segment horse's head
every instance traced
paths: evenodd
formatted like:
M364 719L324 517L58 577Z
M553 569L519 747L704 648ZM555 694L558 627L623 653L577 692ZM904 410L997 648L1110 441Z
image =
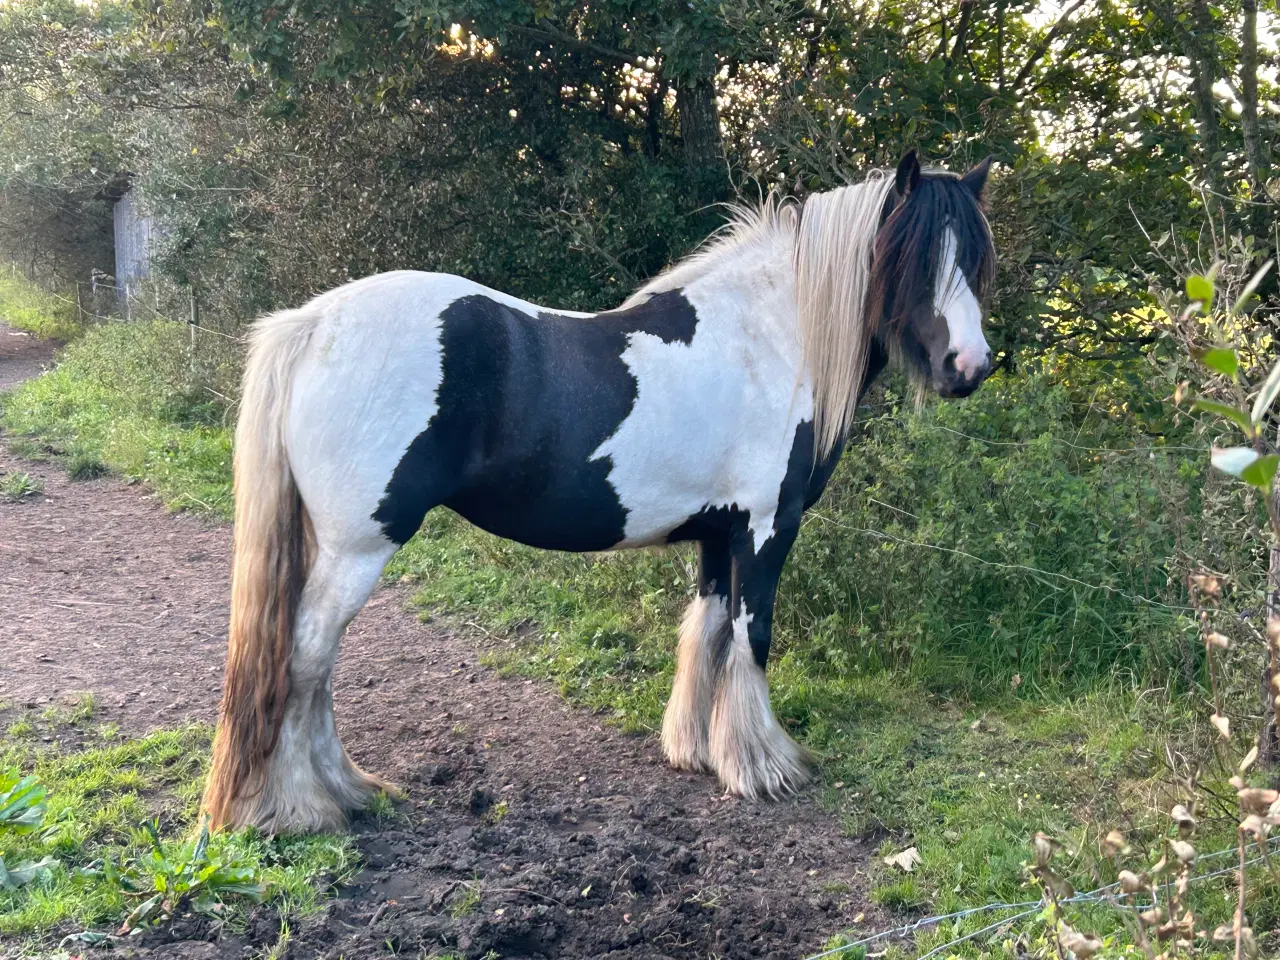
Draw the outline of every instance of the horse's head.
M872 280L871 319L882 346L892 355L900 356L912 377L923 381L944 397L964 397L975 391L991 371L991 352L982 330L985 296L994 275L995 258L990 231L982 211L983 193L991 161L990 157L962 176L943 171L922 171L914 150L901 160L885 208L887 214L876 237Z

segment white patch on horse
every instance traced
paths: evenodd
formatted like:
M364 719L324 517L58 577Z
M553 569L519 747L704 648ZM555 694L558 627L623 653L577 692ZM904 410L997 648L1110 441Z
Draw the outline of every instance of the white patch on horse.
M749 628L754 616L740 609L732 624L733 634L728 654L720 675L711 714L709 737L711 763L722 783L730 793L752 799L762 796L780 797L792 792L809 779L810 755L784 731L772 711L765 673L755 660L749 641Z
M958 242L954 232L949 226L944 232L942 254L935 287L934 308L936 313L946 317L950 338L949 349L955 353L954 363L958 372L967 377L973 377L978 370L989 362L990 350L982 329L982 311L980 303L957 262Z
M696 311L697 323L691 343L665 342L658 336L641 332L631 334L622 358L637 382L637 396L631 413L591 457L612 459L609 479L627 516L621 548L654 544L704 508L735 507L749 512L749 527L756 553L773 534L779 495L799 422L812 419L812 392L806 376L797 390L796 372L801 363L799 342L794 331L794 287L779 267L777 254L764 253L737 270L725 270L695 280L682 292ZM771 321L781 329L763 329Z

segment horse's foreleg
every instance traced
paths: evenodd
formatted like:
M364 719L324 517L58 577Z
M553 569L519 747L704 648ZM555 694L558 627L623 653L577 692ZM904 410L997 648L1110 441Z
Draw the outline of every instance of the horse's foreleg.
M334 723L331 690L332 671L343 631L371 594L394 546L378 543L362 552L335 552L322 543L301 598L289 668L289 691L277 745L270 758L259 808L264 814L258 821L272 832L335 828L344 824L346 811L363 807L382 783L355 767L339 741Z
M676 768L697 771L712 771L709 741L709 728L717 675L725 657L730 636L728 606L731 577L731 557L726 540L699 542L698 595L689 605L680 626L676 673L662 728L662 745L668 761Z
M786 734L772 712L765 672L771 639L772 620L777 584L787 555L798 531L798 509L794 523L783 523L780 515L774 534L757 554L749 538L735 545L733 582L731 596L732 634L714 698L709 736L712 765L728 792L750 798L763 796L776 797L792 792L809 779L809 754Z

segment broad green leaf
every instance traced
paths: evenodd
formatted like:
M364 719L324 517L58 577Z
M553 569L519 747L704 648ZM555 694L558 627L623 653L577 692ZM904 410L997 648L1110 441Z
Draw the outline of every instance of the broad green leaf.
M1226 376L1234 377L1238 371L1239 365L1237 356L1234 350L1229 348L1212 348L1204 353L1200 358L1205 365Z
M1236 477L1241 477L1243 471L1259 459L1259 455L1252 448L1246 447L1215 448L1211 452L1211 463L1216 469Z
M0 887L11 891L39 879L47 878L58 862L53 857L46 857L37 862L26 862L13 867L7 867L0 857Z
M1256 397L1251 413L1251 419L1255 424L1260 423L1280 393L1280 360L1277 360Z
M1252 463L1243 469L1240 474L1240 479L1263 490L1269 489L1273 478L1280 463L1280 456L1272 454L1260 456Z
M1198 398L1193 403L1193 408L1218 415L1228 419L1239 426L1251 438L1255 432L1254 424L1245 413L1237 408L1202 398Z
M44 799L46 792L33 776L19 778L15 773L9 772L0 777L0 832L9 831L24 833L33 831L41 825L45 811Z
M1274 260L1267 260L1255 273L1230 309L1230 315L1234 316L1241 312L1248 301L1274 264Z
M1214 283L1210 278L1197 274L1193 274L1186 279L1186 292L1189 300L1201 302L1206 312L1211 305L1214 292Z

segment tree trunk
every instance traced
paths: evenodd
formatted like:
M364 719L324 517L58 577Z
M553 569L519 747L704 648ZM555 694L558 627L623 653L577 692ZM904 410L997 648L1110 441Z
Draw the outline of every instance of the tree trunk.
M956 63L962 59L966 53L969 30L973 13L978 0L961 0L960 16L950 54L947 59L948 71L954 70Z
M1213 16L1207 0L1194 0L1192 8L1192 26L1195 41L1187 44L1186 53L1190 61L1192 76L1192 99L1201 141L1202 171L1207 188L1214 194L1209 201L1210 210L1216 213L1222 209L1222 199L1226 194L1219 161L1218 117L1213 89L1217 76L1213 37L1214 29Z
M700 192L707 201L721 199L725 192L727 175L714 82L712 77L703 77L681 79L677 84L677 101L685 163L700 183Z
M1251 203L1248 220L1251 233L1259 250L1259 261L1270 252L1269 225L1271 218L1265 186L1268 175L1266 159L1259 130L1257 70L1257 0L1242 0L1243 21L1241 43L1240 66L1241 117L1245 155L1248 171L1248 196Z

